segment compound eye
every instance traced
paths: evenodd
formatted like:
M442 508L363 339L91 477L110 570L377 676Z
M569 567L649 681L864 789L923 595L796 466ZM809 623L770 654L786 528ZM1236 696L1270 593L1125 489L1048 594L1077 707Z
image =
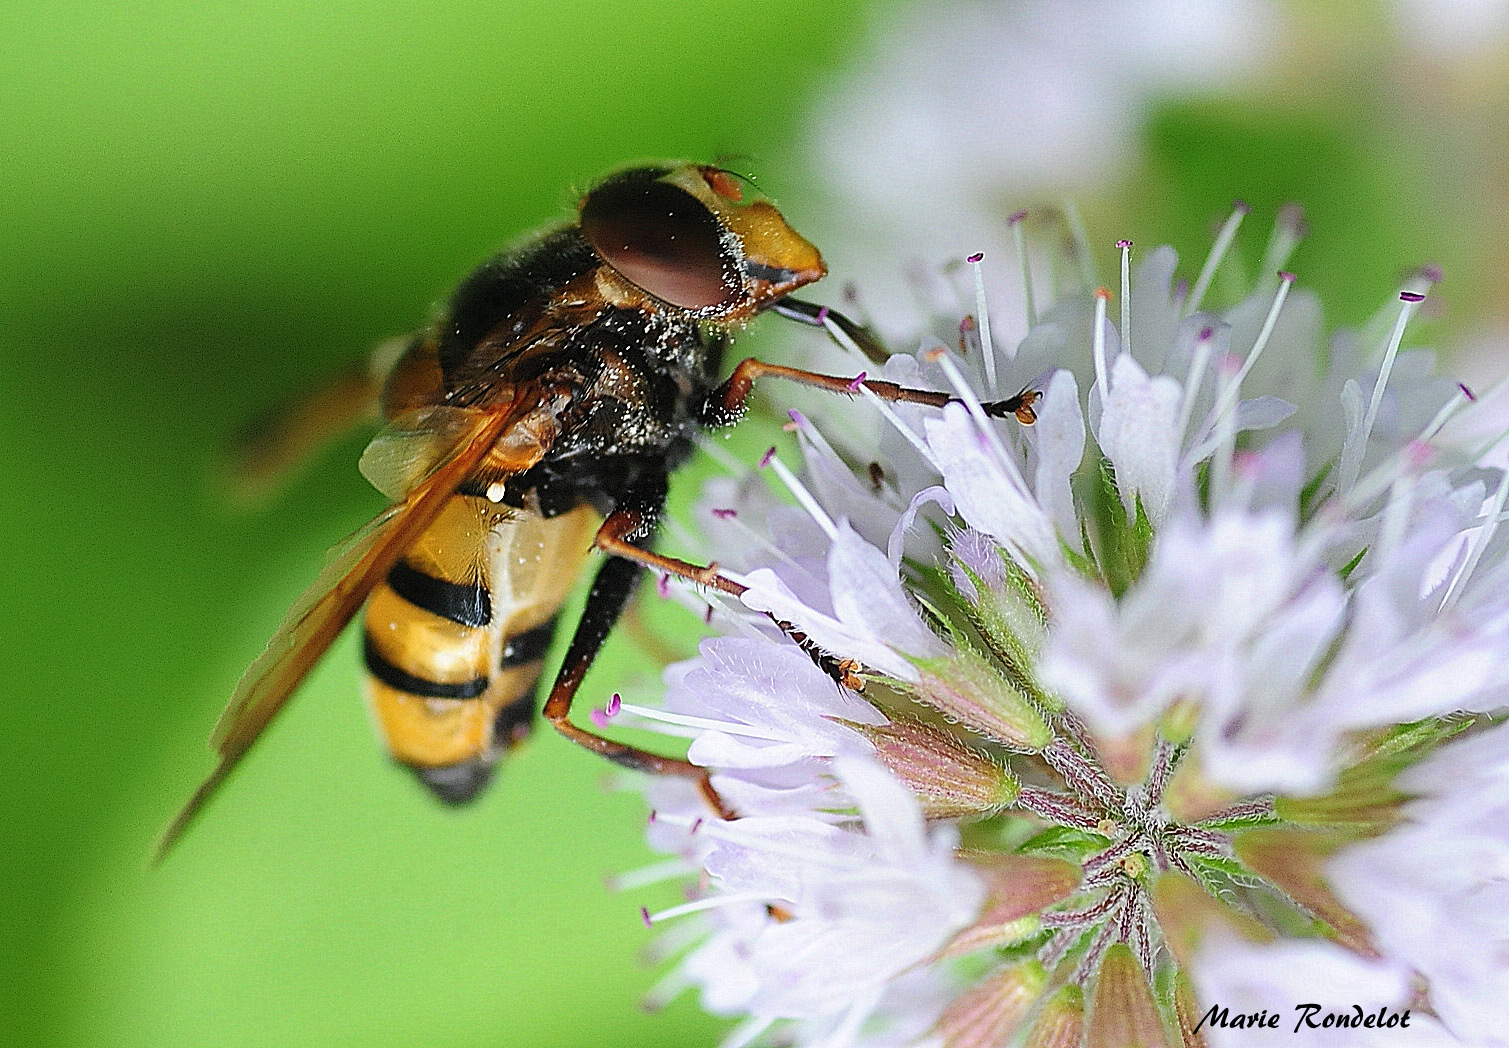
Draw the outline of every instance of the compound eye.
M597 253L624 278L659 299L688 310L731 304L739 289L728 280L718 222L709 209L682 188L660 181L617 181L598 187L587 196L581 210L580 227Z

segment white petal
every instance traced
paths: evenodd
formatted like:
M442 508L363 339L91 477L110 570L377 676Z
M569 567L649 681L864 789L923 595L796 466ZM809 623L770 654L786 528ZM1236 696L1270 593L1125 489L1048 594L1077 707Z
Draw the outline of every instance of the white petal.
M1061 538L1075 548L1080 543L1079 526L1069 480L1083 459L1085 440L1085 424L1079 401L1078 385L1072 372L1059 369L1051 378L1038 408L1038 419L1030 431L1034 437L1038 459L1035 477L1035 492L1037 500L1052 520Z
M1160 524L1168 511L1174 490L1178 458L1177 414L1181 390L1179 382L1167 376L1149 377L1129 354L1122 354L1111 367L1110 388L1097 434L1098 443L1116 470L1117 483L1129 513L1134 510L1133 496L1140 498L1150 520Z
M1057 564L1062 557L1052 522L1039 504L994 456L962 405L948 404L941 418L927 419L925 424L928 443L943 469L945 486L953 497L960 514L975 528L987 533L1020 558L1039 568Z

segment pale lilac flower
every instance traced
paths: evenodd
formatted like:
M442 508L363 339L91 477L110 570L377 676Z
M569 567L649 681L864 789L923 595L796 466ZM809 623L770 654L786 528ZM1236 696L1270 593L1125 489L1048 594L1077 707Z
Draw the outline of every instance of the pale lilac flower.
M1370 924L1381 950L1407 964L1437 988L1431 1000L1443 1021L1470 1043L1505 1046L1509 1041L1504 1019L1504 987L1509 985L1509 755L1509 726L1501 725L1470 738L1449 744L1399 777L1398 787L1419 796L1404 806L1402 823L1385 835L1345 851L1330 867L1340 897Z
M725 1043L870 1048L982 1048L1040 1037L1055 1045L1197 1044L1190 1028L1210 1008L1282 1014L1286 1037L1322 1045L1502 1045L1509 1018L1509 792L1509 661L1509 475L1489 465L1469 394L1434 375L1430 354L1406 345L1410 319L1436 275L1419 273L1364 331L1323 340L1318 303L1282 267L1299 221L1281 215L1270 276L1227 310L1205 303L1239 207L1200 272L1185 284L1168 249L1151 250L1135 268L1123 248L1123 297L1063 285L1024 338L1007 345L963 325L957 352L932 337L878 369L884 378L953 392L945 408L849 401L853 427L791 416L804 471L798 476L775 454L704 491L696 529L740 597L706 596L721 636L668 672L665 706L609 705L615 717L683 739L734 820L721 820L689 780L648 783L651 844L673 858L623 880L685 877L689 899L645 918L688 951L654 998L697 987L709 1012L739 1019ZM1331 1025L1295 1032L1296 1006L1313 1002L1329 1015L1411 1015L1410 1027ZM1209 1045L1257 1044L1272 1031L1201 1029Z

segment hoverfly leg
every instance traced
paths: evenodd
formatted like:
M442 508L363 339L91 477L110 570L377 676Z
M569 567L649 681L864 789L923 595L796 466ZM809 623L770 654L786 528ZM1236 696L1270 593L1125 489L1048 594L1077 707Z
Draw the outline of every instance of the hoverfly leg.
M651 554L620 537L626 534L649 536L664 498L664 478L660 480L658 497L638 506L631 504L611 512L599 531L597 545L611 554L597 573L572 640L542 710L542 716L566 738L622 766L655 774L671 774L693 779L715 814L726 820L737 816L712 787L708 770L683 759L668 757L610 739L569 721L573 701L587 671L628 602L638 581L642 555L695 570L692 565ZM618 552L624 546L636 555L627 558Z
M852 396L862 387L884 400L895 402L916 403L937 407L964 402L946 393L903 386L888 381L858 377L848 378L820 374L802 369L768 363L757 358L746 358L735 367L729 378L710 395L702 413L703 424L708 427L729 425L737 421L744 412L755 381L768 375L835 393ZM1025 390L1012 398L982 405L987 415L994 417L1016 416L1023 424L1030 425L1037 417L1031 406L1041 396L1034 391Z
M611 515L599 531L596 543L599 548L617 557L638 563L652 570L660 571L737 597L746 591L746 587L722 575L715 564L699 566L637 546L623 536L634 533L639 524L631 511L623 510ZM794 625L767 613L767 617L810 658L816 666L841 686L857 692L863 691L862 666L852 660L836 657L822 650Z
M919 403L939 407L946 405L955 399L944 393L901 386L887 381L824 375L802 369L770 363L751 357L740 362L724 383L717 387L709 397L703 412L703 424L709 426L731 425L743 415L755 381L761 377L772 376L835 393L853 396L861 386L888 401Z

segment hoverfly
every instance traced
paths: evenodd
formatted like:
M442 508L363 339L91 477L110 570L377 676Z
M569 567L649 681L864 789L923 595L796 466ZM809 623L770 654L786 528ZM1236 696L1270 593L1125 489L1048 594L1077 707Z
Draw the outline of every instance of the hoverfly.
M727 815L700 767L608 739L569 720L574 694L631 594L642 566L736 594L743 588L708 568L655 553L648 547L666 499L669 473L691 453L698 428L731 424L741 416L755 379L769 374L840 393L854 393L861 382L883 398L942 406L950 396L880 381L836 377L745 359L719 384L725 343L744 324L765 310L812 325L833 324L863 343L864 329L825 308L787 297L827 273L821 256L767 200L749 196L734 174L708 165L683 164L625 170L597 184L581 199L577 222L489 261L460 284L441 320L411 340L381 382L333 385L345 403L331 418L359 417L364 395L387 421L362 456L362 471L392 504L340 550L244 674L211 739L219 762L164 833L159 858L173 845L340 633L364 606L365 691L389 750L445 802L467 802L487 783L496 759L530 734L535 714L535 686L562 607L594 547L606 554L543 707L543 717L568 738L624 766L695 778L716 810ZM987 408L998 417L1028 407L1021 395ZM319 409L290 412L306 432ZM304 431L288 442L310 444Z

